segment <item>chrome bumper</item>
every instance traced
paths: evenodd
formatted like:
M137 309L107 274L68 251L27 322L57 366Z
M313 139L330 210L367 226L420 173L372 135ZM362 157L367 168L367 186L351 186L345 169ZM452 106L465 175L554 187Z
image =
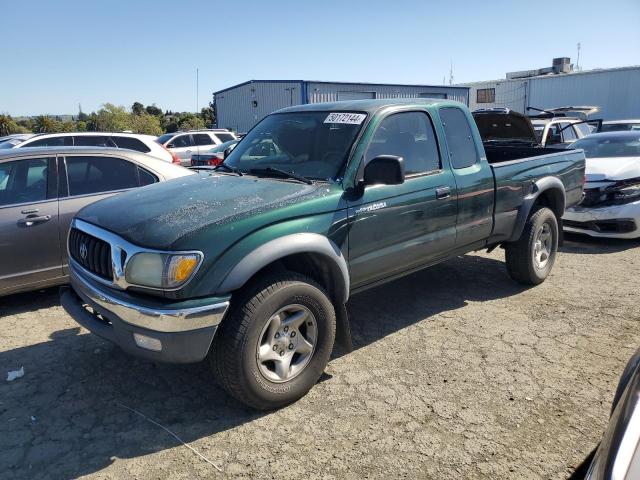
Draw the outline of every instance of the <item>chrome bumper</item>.
M97 288L84 279L71 266L71 284L76 293L90 304L95 304L101 309L114 315L127 324L159 332L184 332L209 327L215 327L220 324L229 306L229 301L196 307L177 309L168 309L150 308L130 303L114 297Z

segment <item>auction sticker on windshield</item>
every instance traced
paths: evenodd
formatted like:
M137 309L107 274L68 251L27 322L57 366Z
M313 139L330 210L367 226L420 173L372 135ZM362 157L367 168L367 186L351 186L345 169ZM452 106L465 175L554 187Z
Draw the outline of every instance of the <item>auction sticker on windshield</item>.
M328 123L351 124L360 125L364 120L366 118L366 114L352 113L336 112L338 113L330 113L325 120L324 123Z

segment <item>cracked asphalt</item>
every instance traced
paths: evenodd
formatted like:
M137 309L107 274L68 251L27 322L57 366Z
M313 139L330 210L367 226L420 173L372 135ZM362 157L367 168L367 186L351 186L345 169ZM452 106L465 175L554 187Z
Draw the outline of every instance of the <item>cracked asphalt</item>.
M562 248L550 278L537 288L523 288L506 277L502 251L467 255L353 297L349 306L356 351L334 356L321 381L304 399L282 410L265 414L243 408L214 384L205 364L182 366L156 364L134 359L77 326L59 305L56 289L0 298L0 450L0 477L6 479L137 478L141 479L244 478L300 478L567 479L598 442L605 427L615 386L625 363L639 345L640 242L617 242L571 237ZM126 408L134 409L169 429L222 469L222 474L158 426ZM12 382L5 381L7 372L24 366L25 376Z

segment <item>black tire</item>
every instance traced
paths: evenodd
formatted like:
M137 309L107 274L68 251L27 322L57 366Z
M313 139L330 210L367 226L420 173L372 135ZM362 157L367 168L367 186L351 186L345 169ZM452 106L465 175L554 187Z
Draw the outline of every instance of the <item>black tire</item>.
M327 365L333 348L336 332L336 316L334 308L324 289L310 278L292 272L278 272L263 277L236 295L237 300L232 300L231 310L220 326L215 338L210 356L211 365L218 382L230 395L249 406L261 410L271 410L290 404L305 395L317 382ZM308 362L296 376L287 381L273 382L261 372L257 358L257 349L267 323L276 312L292 304L301 305L309 310L315 318L316 328L315 347Z
M507 270L510 277L521 284L535 285L542 283L549 274L555 261L558 245L559 232L557 219L553 211L545 207L539 207L532 212L528 218L521 236L518 241L506 244L505 253ZM550 252L545 263L541 266L535 259L534 255L538 234L545 225L549 227L551 236L549 248Z

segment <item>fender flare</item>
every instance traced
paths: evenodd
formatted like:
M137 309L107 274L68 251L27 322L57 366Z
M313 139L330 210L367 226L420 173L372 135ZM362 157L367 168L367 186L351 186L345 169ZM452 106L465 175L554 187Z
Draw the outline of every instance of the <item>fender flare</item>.
M348 265L341 251L336 244L323 235L312 233L297 233L277 238L266 243L251 252L232 268L219 286L218 291L227 293L239 289L254 275L263 268L276 261L293 254L306 253L312 253L321 255L330 263L332 275L337 277L342 284L336 286L337 297L344 303L348 300L350 285Z
M520 208L517 215L512 236L508 241L517 241L522 234L524 227L533 207L540 196L545 192L552 191L558 196L559 206L558 210L560 213L558 220L561 218L565 210L566 202L566 195L564 185L558 177L548 176L540 179L532 183L530 192L524 196L523 203Z

